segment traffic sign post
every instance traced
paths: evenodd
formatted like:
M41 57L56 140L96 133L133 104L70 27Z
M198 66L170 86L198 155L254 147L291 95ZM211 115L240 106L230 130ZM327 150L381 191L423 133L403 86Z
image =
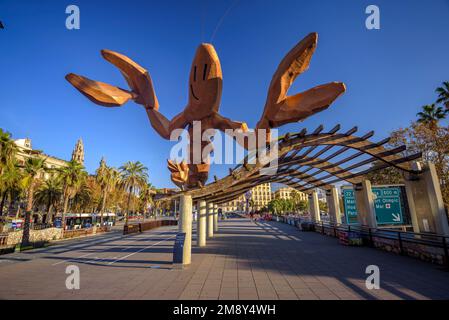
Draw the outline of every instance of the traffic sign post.
M358 224L357 212L355 196L354 191L353 189L344 188L343 191L343 197L344 211L347 225L354 225Z
M375 196L375 204L376 220L379 225L386 225L403 224L403 212L401 204L401 191L400 187L374 187L372 190Z
M186 234L187 233L178 233L176 236L173 251L173 263L181 266L184 262L184 258L183 251L185 242Z
M372 189L375 207L376 219L378 225L399 225L404 223L403 212L404 211L401 202L401 188L398 186L388 186L386 187L373 187ZM354 225L358 224L356 202L353 188L342 188L344 208L346 223L349 225Z

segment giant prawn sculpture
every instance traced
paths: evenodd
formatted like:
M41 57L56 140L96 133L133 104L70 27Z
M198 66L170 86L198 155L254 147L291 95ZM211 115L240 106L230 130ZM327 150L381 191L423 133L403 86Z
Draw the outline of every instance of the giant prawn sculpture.
M222 91L222 72L219 58L212 44L203 43L198 47L191 67L188 86L189 96L187 105L181 113L169 121L159 110L159 105L150 75L148 71L126 56L109 50L101 50L102 56L120 70L125 78L131 90L127 90L105 83L91 80L85 77L71 73L66 76L67 80L84 95L96 104L107 107L116 107L124 105L127 101L131 100L144 107L153 128L165 139L170 139L171 132L176 129L188 129L190 140L188 151L189 160L193 153L193 138L192 129L194 121L201 121L201 137L205 130L216 129L223 131L227 129L240 129L242 133L248 131L246 123L233 121L218 114ZM318 37L317 33L311 33L298 43L282 60L271 80L263 113L255 129L266 129L266 142L270 142L270 129L278 127L288 123L300 121L329 107L331 103L345 91L345 84L338 82L324 84L294 95L287 95L289 89L298 75L307 70L312 56L316 48ZM171 179L175 184L183 189L195 188L204 184L207 180L210 167L209 161L205 159L198 163L177 163L168 159L168 167L171 172ZM201 152L211 141L201 141Z

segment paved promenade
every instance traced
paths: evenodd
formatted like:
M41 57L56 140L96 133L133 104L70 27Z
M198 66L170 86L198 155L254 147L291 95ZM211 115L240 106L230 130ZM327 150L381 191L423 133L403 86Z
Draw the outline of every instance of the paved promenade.
M224 222L220 221L220 229L213 239L209 239L205 248L193 247L192 265L183 270L174 269L171 263L174 237L177 227L166 227L141 234L123 236L117 232L58 245L48 248L20 253L0 256L0 299L252 299L449 299L449 273L434 265L370 248L347 247L339 245L336 239L313 233L302 232L291 226L275 222L257 223L241 218L235 218ZM365 286L365 267L373 264L379 266L381 278L381 290L368 290ZM80 270L81 282L79 290L67 290L65 284L67 275L65 271L68 265L77 265Z

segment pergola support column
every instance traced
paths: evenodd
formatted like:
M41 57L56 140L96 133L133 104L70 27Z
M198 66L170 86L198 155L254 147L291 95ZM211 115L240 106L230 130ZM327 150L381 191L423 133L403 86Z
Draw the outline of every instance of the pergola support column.
M197 246L202 247L206 246L206 225L207 213L206 202L202 200L198 202L198 207L197 228Z
M214 233L218 232L218 205L216 204L214 204Z
M341 224L342 220L341 219L340 205L339 200L339 196L337 187L333 186L330 190L326 191L326 198L329 211L330 221L333 224Z
M420 233L425 232L429 232L449 236L449 227L439 182L434 163L428 162L423 165L414 162L415 170L422 170L420 174L405 174L405 180L406 194L414 232Z
M311 216L311 220L316 223L321 221L320 213L318 195L318 193L315 189L309 196L309 209Z
M192 229L192 197L189 195L180 195L180 210L179 231L185 234L185 239L183 249L183 265L187 265L191 263L191 251Z
M214 235L214 205L212 202L208 202L207 205L207 236L208 238L212 238Z
M369 227L370 228L377 228L377 224L375 212L375 208L373 195L371 183L369 180L363 180L360 184L354 185L354 192L356 201L357 215L358 220L360 225Z

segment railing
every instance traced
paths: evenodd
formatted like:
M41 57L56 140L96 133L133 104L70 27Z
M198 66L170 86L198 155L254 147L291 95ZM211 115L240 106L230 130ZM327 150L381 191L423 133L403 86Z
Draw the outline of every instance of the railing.
M87 228L83 229L67 230L64 231L63 236L64 239L90 235L93 234L93 228Z
M394 251L401 255L412 256L417 256L420 252L420 246L440 249L443 259L442 263L449 268L449 237L430 233L417 233L404 231L374 228L371 228L363 226L353 226L340 224L336 224L320 222L315 222L315 231L331 236L338 237L341 232L355 232L359 233L363 240L363 242L369 246L378 248L385 244L379 239L384 239L389 241L387 245Z
M31 227L32 230L41 230L53 227L53 225L52 224L44 223L33 223Z
M96 233L100 233L109 232L111 229L111 227L106 225L102 225L104 226L100 226L96 228Z
M143 223L125 225L124 228L123 234L127 234L143 232L149 230L160 227L165 226L177 225L179 221L175 220L154 220L156 221L141 222Z
M314 231L326 235L341 239L340 240L352 232L357 233L363 241L363 244L380 249L394 252L402 255L416 257L428 261L449 267L449 237L431 233L417 233L386 228L371 228L363 226L353 226L345 224L335 224L323 221L317 222L311 222L306 219L296 217L282 216L273 216L273 220L290 224L298 227L305 231Z
M63 239L72 238L83 236L86 236L98 233L110 232L111 228L110 226L100 226L98 227L94 227L78 229L70 230L65 230L63 234Z

